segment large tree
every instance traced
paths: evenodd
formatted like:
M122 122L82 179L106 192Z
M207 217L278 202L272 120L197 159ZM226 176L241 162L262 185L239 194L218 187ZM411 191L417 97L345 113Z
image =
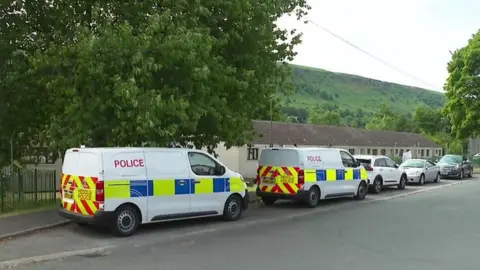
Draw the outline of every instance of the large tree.
M480 43L480 31L478 31L469 41L467 46L457 50L452 54L452 58L447 67L449 74L445 86L447 101L445 107L445 111L451 122L453 131L457 138L462 139L480 135Z
M38 80L49 92L44 95L53 98L46 135L62 149L83 144L96 146L143 145L166 145L173 140L183 144L191 142L198 147L205 146L212 148L223 140L228 146L246 143L251 135L251 118L264 118L270 111L270 102L279 88L288 89L289 70L284 62L295 57L294 46L300 42L301 34L279 28L276 21L286 14L294 14L300 19L309 8L304 0L280 0L261 2L251 0L199 1L190 0L176 1L87 1L59 0L47 5L40 0L17 1L14 9L21 12L11 12L0 20L19 20L15 27L22 30L15 40L23 40L29 36L35 39L32 72L38 76ZM278 103L274 100L275 111Z

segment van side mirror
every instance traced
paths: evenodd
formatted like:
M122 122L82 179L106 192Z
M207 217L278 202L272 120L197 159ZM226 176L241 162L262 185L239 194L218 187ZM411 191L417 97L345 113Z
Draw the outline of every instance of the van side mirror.
M221 165L217 165L216 171L216 175L224 175L226 171L226 168L225 167Z
M354 165L355 163L355 167L359 167L361 164L361 162L357 160L355 160Z

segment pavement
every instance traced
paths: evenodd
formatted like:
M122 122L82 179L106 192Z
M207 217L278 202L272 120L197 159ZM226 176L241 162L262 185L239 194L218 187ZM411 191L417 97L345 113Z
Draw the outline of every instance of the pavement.
M0 217L0 241L3 240L25 235L31 233L41 230L49 229L64 225L69 222L67 220L60 217L56 209L52 209L50 210L46 210L35 212L27 213L16 215Z
M253 204L239 222L222 222L215 218L156 224L141 227L137 234L128 238L115 238L103 231L70 225L0 243L0 268L35 269L116 269L157 269L182 270L191 268L212 270L221 269L241 270L248 268L270 270L311 269L321 267L329 270L362 269L374 270L427 269L477 270L480 259L477 255L480 232L477 228L480 223L480 215L471 214L478 212L480 185L478 178L461 181L443 181L437 184L428 184L424 186L408 186L406 190L389 189L377 195L369 195L363 202L347 199L326 201L313 210L294 203L280 203L270 207Z

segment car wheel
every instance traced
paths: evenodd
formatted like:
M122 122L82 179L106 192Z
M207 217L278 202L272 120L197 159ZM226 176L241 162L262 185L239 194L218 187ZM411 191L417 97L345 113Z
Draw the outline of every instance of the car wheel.
M367 186L365 183L366 182L361 182L358 187L356 196L355 197L356 200L361 200L365 199L367 192L368 187Z
M241 197L235 194L229 197L226 202L224 208L223 214L223 218L228 221L234 221L239 220L242 214L242 201Z
M420 177L419 182L420 185L424 185L425 183L425 175L422 174Z
M464 176L464 170L463 169L460 171L459 180L463 180Z
M434 181L434 183L436 183L440 182L440 173L438 173Z
M320 197L320 191L318 187L314 186L310 188L308 195L307 202L307 206L311 208L312 208L316 207L319 203Z
M137 228L140 224L140 219L136 209L128 204L117 209L115 213L115 217L111 226L113 234L120 237L124 237L133 235Z
M382 190L382 180L380 178L376 178L373 183L373 187L372 189L375 194L379 194Z
M401 190L405 189L406 185L406 176L405 174L401 174L403 175L401 176L399 184L398 183L397 188Z

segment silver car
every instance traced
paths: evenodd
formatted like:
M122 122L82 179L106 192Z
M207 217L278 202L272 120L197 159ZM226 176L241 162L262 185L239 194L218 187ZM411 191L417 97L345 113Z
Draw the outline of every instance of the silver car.
M426 181L438 182L440 178L440 168L436 165L430 161L423 159L409 159L401 164L399 168L403 170L407 175L408 183L417 183L421 185L425 184Z

